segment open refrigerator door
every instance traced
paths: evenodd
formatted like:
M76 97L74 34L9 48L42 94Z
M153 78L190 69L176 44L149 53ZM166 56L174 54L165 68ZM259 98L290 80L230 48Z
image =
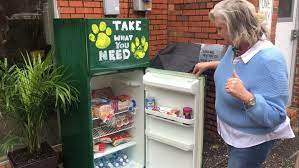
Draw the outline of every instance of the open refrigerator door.
M144 166L144 117L144 88L142 82L143 70L133 70L135 71L130 71L112 74L96 76L92 77L90 82L91 88L91 94L93 125L93 129L92 133L93 137L94 153L94 163L96 168L143 168Z
M154 69L148 68L143 78L143 82L145 86L146 95L145 100L146 126L146 168L197 168L201 167L203 139L203 110L204 106L203 102L204 96L204 77L196 78L194 75L185 73Z

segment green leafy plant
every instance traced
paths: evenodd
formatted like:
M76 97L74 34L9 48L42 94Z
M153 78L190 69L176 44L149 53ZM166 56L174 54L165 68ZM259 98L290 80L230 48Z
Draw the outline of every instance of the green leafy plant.
M65 74L65 68L61 66L57 66L53 61L53 54L50 54L43 60L39 57L32 58L28 53L23 56L24 62L23 66L9 65L7 60L0 60L0 117L11 118L15 123L15 129L9 131L4 139L4 142L0 146L2 150L7 152L12 149L16 145L24 145L28 148L28 152L31 154L38 152L40 148L42 131L47 118L47 114L60 109L66 113L70 107L78 102L78 91L69 84L69 79Z

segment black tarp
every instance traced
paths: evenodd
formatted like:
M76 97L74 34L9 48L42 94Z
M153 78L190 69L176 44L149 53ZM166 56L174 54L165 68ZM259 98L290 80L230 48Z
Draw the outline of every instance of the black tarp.
M176 71L183 72L192 72L193 68L196 63L198 63L199 59L201 45L199 44L183 43L174 43L170 44L165 48L158 52L158 53L155 58L151 61L151 63L150 67L161 69Z

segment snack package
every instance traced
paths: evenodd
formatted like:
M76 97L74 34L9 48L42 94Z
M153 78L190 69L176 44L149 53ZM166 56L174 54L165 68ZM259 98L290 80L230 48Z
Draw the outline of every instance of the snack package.
M106 120L111 120L114 114L114 110L111 105L112 104L100 104L96 105L93 105L92 108L93 117L98 118L99 118L104 122L108 121Z
M128 134L130 133L124 132L116 134L115 134L111 136L113 142L112 143L113 146L117 146L124 143L128 142L132 140L131 136Z
M175 108L161 107L159 109L160 112L171 116L178 117L180 113L180 110L179 110Z
M110 100L102 98L92 98L91 103L93 104L91 105L104 104L109 104L110 102Z
M118 97L118 101L119 99L118 103L118 107L119 111L127 110L130 104L130 98L131 100L130 96L126 95L121 95L119 96Z
M133 123L134 119L132 115L127 113L123 113L125 114L117 115L115 118L113 124L112 122L112 127L114 127L116 129L121 129L121 128L130 124Z
M105 137L101 137L99 140L99 142L109 144L107 143L112 143L112 141L111 137L107 136L103 136Z
M107 144L105 143L98 143L96 144L95 144L93 148L94 152L98 152L102 153L106 151L105 150L107 146Z
M111 99L113 96L112 88L110 87L106 87L104 88L92 90L92 98L98 98Z

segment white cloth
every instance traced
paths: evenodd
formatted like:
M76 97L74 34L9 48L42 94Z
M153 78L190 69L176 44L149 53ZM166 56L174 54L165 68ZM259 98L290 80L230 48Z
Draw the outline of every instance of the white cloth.
M282 123L272 132L262 135L255 135L242 132L234 128L222 121L217 117L217 123L218 123L217 127L219 135L221 136L226 143L234 147L239 148L246 148L254 146L271 140L280 139L294 138L295 136L292 130L290 125L290 121L289 117L286 117L286 120ZM259 41L252 47L242 55L238 58L232 61L235 62L243 61L245 64L252 58L261 50L267 48L271 47L274 45L269 41L264 39Z

